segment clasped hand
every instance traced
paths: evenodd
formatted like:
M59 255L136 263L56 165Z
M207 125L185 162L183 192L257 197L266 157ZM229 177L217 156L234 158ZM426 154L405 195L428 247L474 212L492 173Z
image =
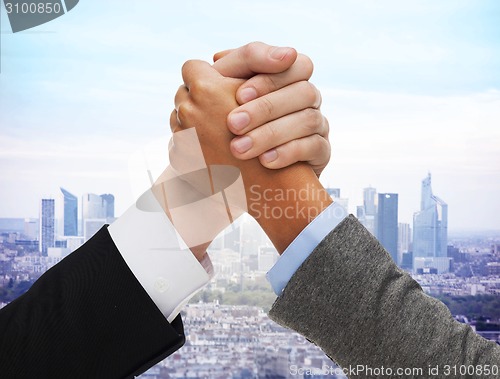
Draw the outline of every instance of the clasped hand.
M260 188L265 188L280 177L279 171L288 170L290 174L313 172L318 176L329 161L331 148L328 140L329 124L320 111L321 94L308 80L312 74L313 66L310 59L290 48L279 48L260 43L252 43L234 50L228 50L214 55L214 65L201 61L187 61L182 68L183 85L179 89L175 97L175 109L170 116L170 124L173 135L169 148L170 165L155 183L153 191L172 221L176 229L199 260L211 241L243 212L251 209L249 191L251 185L258 183Z

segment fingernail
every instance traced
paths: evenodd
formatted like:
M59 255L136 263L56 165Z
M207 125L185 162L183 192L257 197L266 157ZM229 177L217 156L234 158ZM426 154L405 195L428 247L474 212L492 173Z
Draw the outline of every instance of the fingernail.
M240 100L244 103L248 102L257 98L257 92L254 87L249 87L241 90L239 94L240 96Z
M285 47L276 47L270 51L270 54L271 58L278 60L282 60L287 54L290 50L289 48Z
M268 163L272 162L278 158L278 154L276 150L275 149L265 152L262 156L262 160L263 158L264 162Z
M246 136L239 138L235 138L232 143L235 150L240 153L244 153L250 149L252 147L253 143L251 138L247 136Z
M239 112L237 113L231 114L229 117L229 122L231 126L232 126L234 130L239 131L243 130L246 126L248 126L250 122L250 118L247 112Z

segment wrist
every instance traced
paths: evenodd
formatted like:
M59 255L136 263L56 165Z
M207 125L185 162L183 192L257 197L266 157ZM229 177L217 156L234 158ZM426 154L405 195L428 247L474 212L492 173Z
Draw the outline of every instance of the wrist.
M279 252L281 254L302 230L318 215L331 204L332 200L321 184L310 166L303 163L299 163L285 170L270 170L268 174L255 176L250 185L246 187L248 204L248 212L260 224Z

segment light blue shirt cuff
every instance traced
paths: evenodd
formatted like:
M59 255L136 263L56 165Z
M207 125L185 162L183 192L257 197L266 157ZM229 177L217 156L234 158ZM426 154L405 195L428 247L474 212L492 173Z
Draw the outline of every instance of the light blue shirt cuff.
M308 224L286 249L277 262L266 275L275 293L279 296L282 292L295 272L324 238L348 215L347 210L338 203L334 202L320 213L312 222Z

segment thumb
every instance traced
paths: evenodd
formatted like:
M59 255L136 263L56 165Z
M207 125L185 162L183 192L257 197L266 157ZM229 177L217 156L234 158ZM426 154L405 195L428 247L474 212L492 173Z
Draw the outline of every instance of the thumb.
M297 58L297 53L295 49L288 47L279 47L271 46L261 42L253 42L236 49L222 52L215 54L213 67L222 75L228 77L247 79L257 74L266 74L279 73L285 71L294 63Z
M215 62L222 58L226 56L230 53L234 51L236 49L229 49L227 50L226 50L215 53L213 57L213 61Z

